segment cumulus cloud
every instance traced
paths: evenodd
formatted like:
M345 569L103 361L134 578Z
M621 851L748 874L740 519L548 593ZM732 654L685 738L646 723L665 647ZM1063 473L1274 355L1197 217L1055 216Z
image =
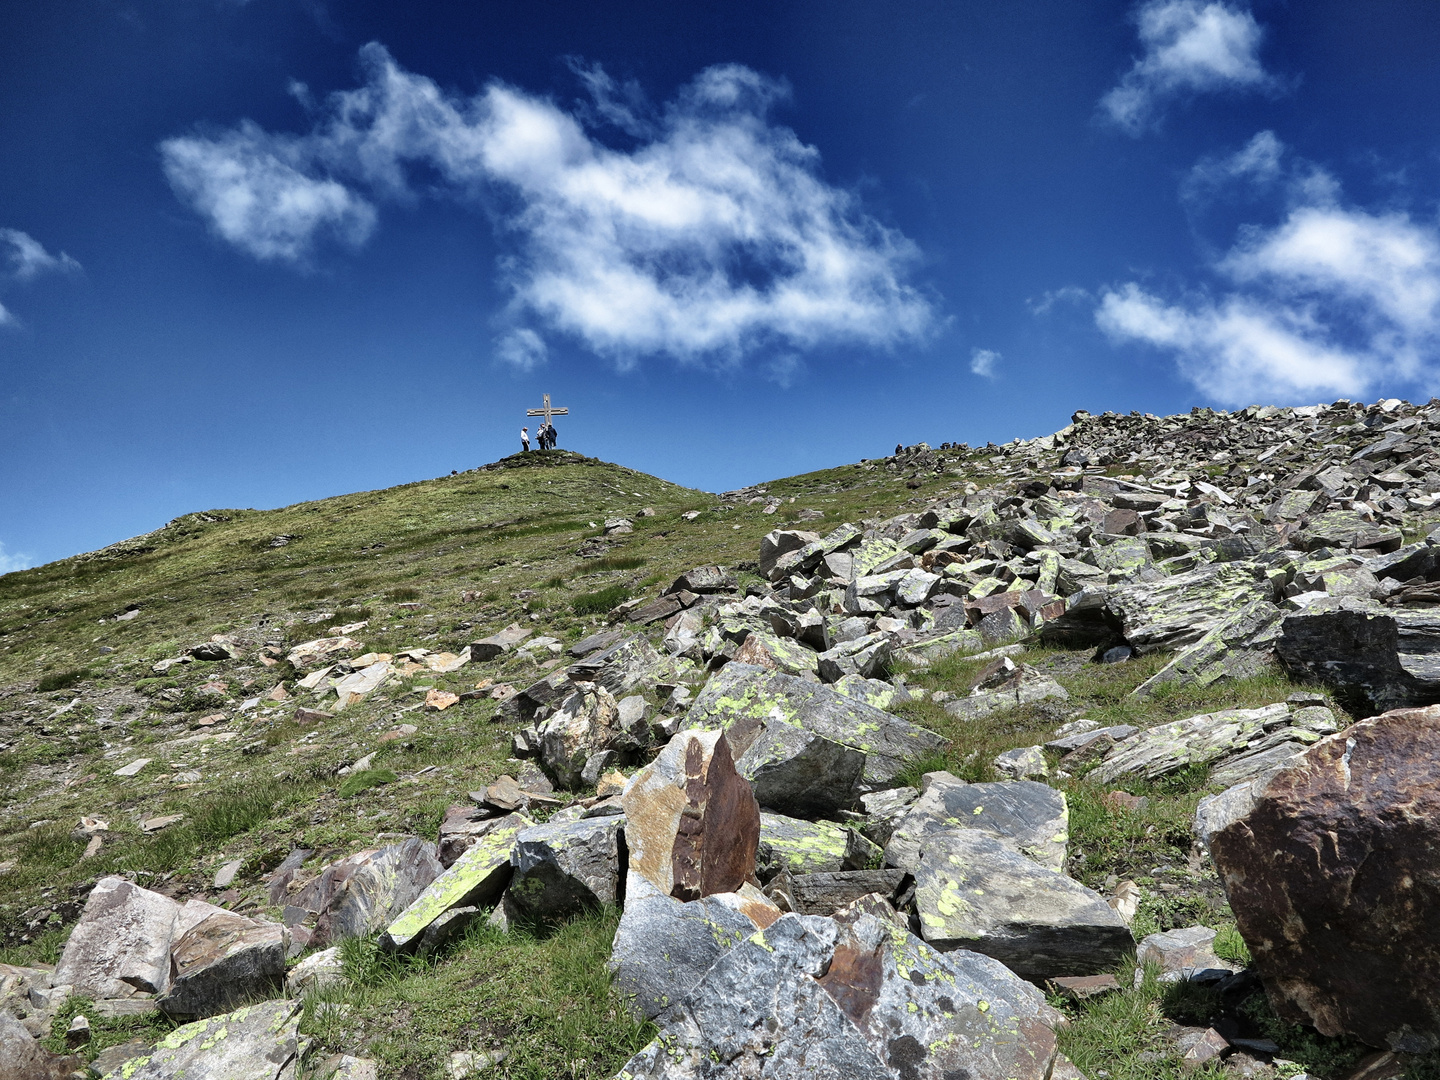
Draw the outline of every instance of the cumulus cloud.
M1274 90L1280 83L1261 66L1259 51L1264 32L1249 11L1219 0L1144 0L1133 12L1143 53L1115 86L1099 102L1099 117L1135 137L1156 126L1168 104L1187 95L1226 90Z
M258 258L302 262L327 232L356 245L374 228L374 203L440 195L472 203L486 199L514 253L500 264L512 301L506 318L512 327L530 322L570 336L624 366L645 355L666 355L682 361L728 361L762 346L777 351L839 341L883 347L925 337L936 322L931 302L905 279L917 252L911 241L865 213L854 196L821 178L818 152L769 118L771 109L789 93L785 85L738 64L703 71L668 104L652 107L633 84L620 88L600 69L574 66L591 98L574 109L495 81L470 98L446 93L428 78L405 71L376 43L360 51L365 84L315 104L313 130L303 135L272 134L246 122L225 133L169 139L161 148L171 185L224 239ZM528 328L503 334L495 352L503 362L526 368L544 356L539 331ZM597 137L607 127L628 135L626 149L616 149Z
M18 553L11 554L6 551L4 543L0 541L0 575L2 575L29 568L32 564L28 556Z
M1002 357L997 351L987 349L975 348L971 352L970 370L974 375L992 379L997 376L997 367Z
M543 364L548 359L548 350L544 341L537 333L527 328L522 328L504 335L497 341L496 350L497 359L521 372L527 372Z
M1288 170L1290 204L1277 225L1244 227L1235 243L1211 267L1225 285L1220 294L1165 300L1132 281L1104 291L1096 310L1097 324L1115 340L1142 342L1174 354L1184 375L1218 402L1237 406L1268 398L1296 400L1335 394L1357 397L1379 382L1409 383L1431 393L1440 381L1436 359L1440 338L1440 229L1400 212L1377 213L1343 203L1335 177L1300 161Z

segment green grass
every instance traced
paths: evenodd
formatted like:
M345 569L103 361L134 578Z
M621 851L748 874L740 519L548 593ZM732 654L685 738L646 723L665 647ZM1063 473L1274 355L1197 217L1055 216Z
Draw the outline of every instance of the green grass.
M80 668L46 675L38 681L37 690L42 693L69 688L86 679L90 678L91 674L88 669Z
M339 786L338 793L341 798L351 798L371 788L396 782L399 776L393 771L386 768L372 768L355 772L345 777Z
M571 609L575 615L580 616L604 614L608 612L619 604L630 598L631 594L629 588L622 584L616 584L599 590L582 594L574 598L571 603Z

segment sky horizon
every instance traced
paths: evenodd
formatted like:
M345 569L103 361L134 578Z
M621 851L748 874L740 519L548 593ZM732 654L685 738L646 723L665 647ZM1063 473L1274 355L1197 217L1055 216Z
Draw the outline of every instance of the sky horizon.
M1089 5L921 3L884 11L863 3L554 5L340 4L320 0L60 0L0 10L0 374L0 574L102 547L189 512L226 506L268 508L460 471L511 454L543 393L572 412L557 422L560 446L714 492L884 454L898 443L1003 442L1058 430L1075 410L1176 414L1192 408L1431 397L1440 382L1440 118L1434 109L1440 8L1402 1L1122 0Z

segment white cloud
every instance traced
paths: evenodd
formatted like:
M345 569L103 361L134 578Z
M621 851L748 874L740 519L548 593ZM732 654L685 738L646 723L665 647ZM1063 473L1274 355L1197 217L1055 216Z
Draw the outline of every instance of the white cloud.
M167 140L160 145L165 173L177 195L208 220L217 235L259 259L301 260L308 256L315 235L326 232L355 247L364 241L373 229L376 214L370 204L333 179L307 176L303 169L311 165L312 153L302 142L271 136L248 121L218 138L187 137Z
M527 328L521 328L503 336L496 342L496 358L521 372L527 372L545 363L548 357L548 350L544 341L537 333Z
M0 575L2 575L29 568L32 564L28 556L20 553L10 554L6 552L4 543L0 541Z
M517 248L501 265L513 326L533 319L626 366L645 354L663 354L682 361L729 361L766 344L789 350L835 341L883 347L925 337L936 323L931 303L904 279L917 250L908 239L865 214L854 197L820 178L818 153L767 116L787 87L738 64L706 69L663 108L650 107L633 85L619 90L600 68L578 69L594 100L570 114L549 100L497 82L468 99L444 93L429 78L405 72L379 44L361 50L366 85L328 97L307 136L271 135L248 123L218 137L191 136L162 144L172 185L224 238L256 257L299 260L327 227L358 244L374 222L366 197L406 202L422 195L410 171L416 166L448 197L498 196L500 230ZM531 363L537 349L513 331L496 347L501 358ZM585 122L617 125L631 137L632 148L618 151L599 140Z
M1258 54L1264 31L1249 12L1219 0L1144 0L1133 13L1144 52L1116 86L1099 100L1099 116L1135 137L1156 125L1169 101L1188 94L1231 89L1274 89L1279 83L1264 70Z
M1039 316L1047 315L1059 304L1072 304L1091 301L1092 295L1089 290L1073 285L1068 285L1056 290L1046 291L1039 300L1027 300L1027 304L1032 314Z
M1233 246L1212 267L1227 282L1224 296L1167 302L1133 282L1105 291L1095 313L1098 325L1116 341L1140 341L1174 354L1183 374L1214 399L1236 406L1270 398L1291 400L1336 394L1359 396L1378 383L1407 383L1431 393L1440 383L1440 229L1399 212L1380 214L1340 203L1339 183L1322 170L1300 161L1292 170L1288 191L1291 204L1281 221L1272 227L1246 226Z
M1204 158L1191 169L1181 188L1182 198L1189 202L1205 201L1221 191L1242 184L1248 187L1265 188L1275 183L1282 175L1281 161L1285 145L1269 130L1257 133L1243 148L1231 155Z
M1002 358L1000 353L993 350L974 348L971 354L970 371L977 376L993 379L997 376L997 366Z
M80 264L63 251L57 256L51 254L37 241L24 232L13 228L0 228L0 256L8 269L8 275L15 281L28 281L44 273L57 272L67 273L80 270Z
M19 327L18 319L2 304L0 304L0 327Z

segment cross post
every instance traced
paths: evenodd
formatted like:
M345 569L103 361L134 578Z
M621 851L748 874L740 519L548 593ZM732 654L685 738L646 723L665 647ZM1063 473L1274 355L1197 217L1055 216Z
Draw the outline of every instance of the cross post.
M550 395L547 393L543 395L543 407L538 409L527 409L527 417L543 416L547 426L553 415L568 415L568 407L552 407Z

